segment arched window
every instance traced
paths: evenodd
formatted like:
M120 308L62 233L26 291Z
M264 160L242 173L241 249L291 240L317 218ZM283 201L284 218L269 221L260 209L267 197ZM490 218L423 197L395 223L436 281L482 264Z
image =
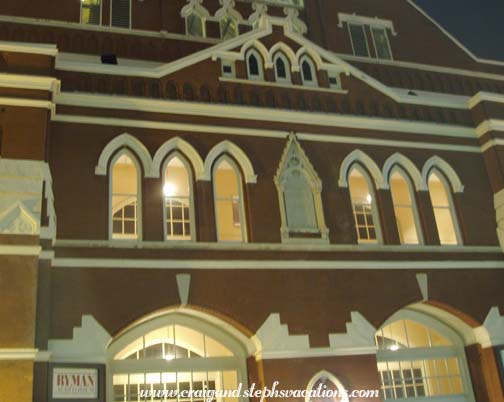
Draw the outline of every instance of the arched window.
M129 151L123 151L113 159L111 165L110 186L111 190L110 203L110 237L113 239L138 239L141 232L141 225L140 188L140 171L135 157Z
M349 398L346 394L346 390L342 383L334 375L327 371L323 370L315 375L308 384L307 389L307 395L305 398L305 402L348 402ZM325 391L328 396L326 397L310 397L310 392L316 393L317 391L320 392L320 390Z
M381 233L379 223L379 219L373 187L368 175L360 165L355 165L350 171L348 180L355 224L359 244L376 243L381 242Z
M236 19L230 15L224 15L219 21L221 38L225 40L233 38L239 35L239 28L238 23Z
M453 201L451 192L451 188L448 183L443 174L434 169L429 176L428 184L430 196L435 218L440 241L441 245L456 245L461 243L461 239L459 234Z
M241 242L246 242L246 224L243 203L242 179L240 170L234 161L229 157L225 155L216 161L213 171L214 195L217 235L218 241Z
M189 240L194 239L194 208L193 195L192 174L189 163L180 155L176 153L166 161L163 189L164 201L165 233L165 239L170 240Z
M206 37L205 21L204 17L197 12L193 10L186 18L186 31L187 35L198 37Z
M140 400L172 400L161 397L162 393L167 391L198 390L237 390L239 382L246 384L245 349L239 342L219 328L205 321L181 314L173 314L146 322L128 331L112 343L108 351L108 401L136 402ZM148 399L141 396L145 392L154 393L159 392L159 397L149 395ZM236 402L243 399L223 398L221 402ZM204 402L203 398L194 401Z
M247 56L247 71L249 79L262 80L264 76L263 69L263 60L256 50L250 50Z
M111 3L111 17L110 21L112 27L131 28L131 0L111 0L110 5Z
M406 173L401 168L394 168L390 177L390 186L393 202L394 210L400 238L401 244L420 244L422 239L421 235L419 219L414 194L414 190L410 180Z
M300 63L301 69L302 80L304 85L313 86L318 86L317 71L315 65L311 59L307 56L303 56Z
M291 83L290 64L287 58L283 53L279 52L274 58L275 72L276 82L286 82Z
M456 401L474 401L462 342L454 331L440 323L420 313L411 311L404 314L398 314L390 320L377 332L376 337L378 370L380 375L382 396L385 400L402 400L412 398L420 398L424 401L428 400L439 401L449 397Z

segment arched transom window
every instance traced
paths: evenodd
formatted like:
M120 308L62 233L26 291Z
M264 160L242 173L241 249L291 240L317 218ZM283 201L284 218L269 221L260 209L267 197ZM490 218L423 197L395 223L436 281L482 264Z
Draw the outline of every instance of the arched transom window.
M443 401L448 399L455 401L472 401L472 389L470 385L463 346L454 333L438 323L432 325L413 319L406 318L390 322L377 332L376 337L378 367L381 383L382 395L385 400L401 400L413 398L418 398L422 400Z
M213 173L214 179L214 198L216 219L217 235L218 241L241 242L246 241L246 226L243 201L242 179L240 170L234 161L229 157L225 155L218 160L215 164Z
M440 242L443 245L456 245L461 243L453 201L452 197L451 188L444 175L436 170L433 170L429 177L428 183L430 196L438 231Z
M190 166L186 160L181 156L175 153L166 163L163 188L164 202L165 226L165 238L168 240L192 240L194 233L194 207L192 185L192 176Z
M358 242L362 244L379 243L380 239L380 233L379 220L374 193L369 177L363 168L356 164L351 170L348 179L352 206Z
M212 325L184 316L176 315L173 317L161 318L145 324L128 332L112 344L109 350L108 372L109 397L114 396L112 400L117 402L160 401L177 401L204 402L204 398L197 395L185 399L180 395L166 398L153 396L146 398L141 395L149 392L154 395L169 392L180 392L184 390L198 391L236 389L240 382L246 382L245 373L245 353L241 346L231 337ZM220 398L219 402L238 402L238 398Z
M140 179L139 168L135 159L132 154L127 151L124 151L113 159L111 166L110 189L111 187L110 208L110 215L111 219L110 226L110 235L112 239L138 239L140 231L140 199L139 195L140 189Z

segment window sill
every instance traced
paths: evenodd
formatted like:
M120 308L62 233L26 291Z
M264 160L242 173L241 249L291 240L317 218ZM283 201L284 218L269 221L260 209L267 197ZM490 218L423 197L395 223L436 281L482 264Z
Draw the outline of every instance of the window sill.
M288 89L300 90L322 92L327 93L348 94L348 90L329 88L324 88L313 86L304 85L284 84L281 83L256 80L241 79L235 78L220 77L218 81L225 82L236 83L250 85L255 85L269 87L274 87Z

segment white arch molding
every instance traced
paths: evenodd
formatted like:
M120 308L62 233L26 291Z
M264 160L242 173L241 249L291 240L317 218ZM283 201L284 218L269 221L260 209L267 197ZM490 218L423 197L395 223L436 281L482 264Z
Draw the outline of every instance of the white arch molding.
M240 59L246 61L246 56L249 51L254 50L261 56L262 56L262 61L265 65L266 68L272 68L272 64L268 64L267 59L268 61L268 51L264 44L257 40L250 40L243 45L240 51ZM258 60L259 63L261 60Z
M253 165L243 150L232 142L225 140L216 145L211 149L206 158L204 164L204 173L200 180L208 181L212 181L212 171L215 161L224 154L231 155L237 163L241 169L246 183L257 183L257 175L254 170Z
M164 143L157 151L153 159L151 171L149 177L160 178L161 170L161 166L165 158L174 151L179 151L191 164L195 174L196 180L201 180L204 174L204 164L202 159L198 152L191 144L179 137L174 137Z
M287 57L289 61L290 67L292 72L296 72L300 70L298 59L293 50L289 46L282 42L278 42L273 46L269 50L267 59L266 60L268 65L274 66L274 62L276 53L279 52L283 53Z
M142 142L128 133L124 133L114 138L105 146L100 155L97 166L95 168L95 175L107 176L108 172L109 163L114 154L121 149L130 149L137 160L138 158L142 167L145 177L158 177L160 176L151 176L152 172L152 159L149 152Z
M433 169L435 168L444 175L449 182L451 188L454 193L464 193L464 186L458 175L448 162L436 155L432 157L426 161L422 170L422 175L425 185L428 186L429 177Z
M387 188L384 178L380 169L376 163L365 153L358 149L351 152L343 161L340 169L340 173L338 185L341 187L348 188L349 184L348 182L348 178L350 171L354 164L360 164L365 167L372 177L375 185L378 190Z
M310 399L309 391L313 389L314 385L320 380L325 380L329 381L334 384L341 395L340 402L349 402L348 395L345 394L346 389L340 380L334 375L328 371L322 370L314 375L309 382L307 386L307 394L305 397L305 402L311 402L311 397Z
M415 186L416 191L428 191L427 182L424 181L422 175L419 170L413 162L408 158L400 153L393 153L386 161L383 168L383 177L385 181L385 188L388 189L390 188L390 176L392 175L394 167L398 166L404 170L409 176L409 177L413 182Z

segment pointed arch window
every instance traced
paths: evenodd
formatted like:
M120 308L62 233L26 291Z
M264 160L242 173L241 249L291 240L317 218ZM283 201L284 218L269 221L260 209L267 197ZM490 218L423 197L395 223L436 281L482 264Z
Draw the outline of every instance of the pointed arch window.
M205 37L206 35L205 22L205 18L201 14L196 11L192 11L191 13L186 16L186 34L191 36L200 37Z
M315 375L310 381L307 387L307 395L305 398L305 402L349 402L349 399L346 393L346 389L342 383L334 375L327 371L323 370ZM335 396L318 397L320 398L310 397L310 395L321 391L320 390L324 391L329 395L333 395Z
M307 56L303 56L300 63L301 69L302 80L304 85L313 86L318 86L317 71L315 65L311 58Z
M374 189L367 173L360 165L354 165L350 171L348 180L355 225L359 244L366 244L381 243L381 233L379 223L379 216L375 198Z
M239 28L238 21L232 15L226 14L219 20L220 32L221 38L224 40L233 38L239 35Z
M192 172L189 164L186 159L176 152L166 161L164 169L164 177L163 190L164 202L165 240L189 240L194 239L194 210L193 191Z
M81 23L86 24L97 25L101 25L101 11L102 5L101 0L81 0Z
M422 240L418 213L416 205L414 189L408 176L400 167L395 167L390 177L390 186L397 225L401 244L420 244Z
M458 228L452 195L450 186L444 175L435 169L430 173L428 183L429 191L437 228L441 245L456 245L461 243L461 237Z
M287 58L283 53L280 52L275 55L274 61L275 71L276 82L284 82L291 83L290 64Z
M261 80L264 78L263 65L263 59L256 50L250 50L247 56L247 68L248 78L254 80Z
M110 238L115 239L130 240L134 240L138 239L141 232L140 181L140 169L135 157L129 151L123 151L113 159L111 164L110 187L111 191L110 200Z
M377 356L377 365L380 377L382 396L384 400L401 400L419 398L423 401L438 401L447 399L459 401L474 401L462 342L454 332L442 324L419 313L412 312L400 316L402 319L390 319L376 334L375 341L378 349Z
M160 392L175 390L216 390L237 389L239 383L247 383L244 347L227 333L205 321L181 314L173 314L148 321L130 330L112 343L108 351L107 386L107 400L127 402L136 402L144 399L140 394L147 392ZM222 398L222 402L244 402L243 398L236 399ZM151 400L164 400L161 396Z
M217 235L218 241L231 242L246 242L246 223L244 210L242 180L241 171L233 159L224 154L215 164L213 171L214 195Z

